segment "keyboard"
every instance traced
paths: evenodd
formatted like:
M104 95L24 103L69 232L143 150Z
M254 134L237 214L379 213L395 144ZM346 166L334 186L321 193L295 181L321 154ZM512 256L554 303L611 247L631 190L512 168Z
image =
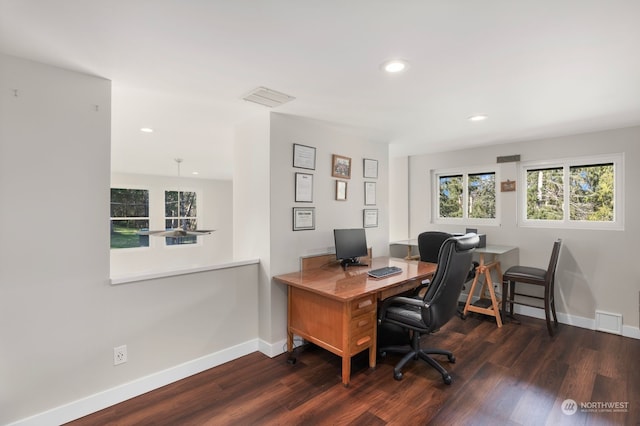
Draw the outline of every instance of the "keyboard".
M375 278L383 278L392 275L400 273L403 271L402 268L394 266L389 266L391 267L384 267L368 271L368 275Z

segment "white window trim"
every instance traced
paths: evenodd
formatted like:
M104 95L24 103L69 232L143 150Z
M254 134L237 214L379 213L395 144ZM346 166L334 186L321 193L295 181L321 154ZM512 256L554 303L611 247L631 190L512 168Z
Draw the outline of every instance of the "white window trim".
M519 179L518 187L523 189L519 190L518 202L518 227L545 228L581 229L604 230L624 230L624 153L566 158L562 159L524 162L520 164L518 173ZM573 221L568 219L569 205L569 192L565 191L567 195L563 201L564 219L556 221L548 220L532 220L526 218L527 207L526 175L527 169L562 167L564 171L564 184L568 186L569 178L569 166L581 166L601 163L614 163L614 218L613 222L593 221Z
M149 223L149 230L151 225L151 190L147 187L143 185L137 185L126 184L122 185L110 185L110 193L112 189L143 190L148 192L149 200L147 208L149 212L149 216L145 217L127 217L126 219L143 220L147 220ZM119 251L145 251L149 250L152 244L150 239L148 246L143 246L124 248L111 248L110 246L110 251L116 250ZM116 218L116 220L120 220L126 218Z
M432 185L431 198L431 204L432 208L431 217L431 223L445 225L464 225L487 226L500 226L501 203L499 187L500 177L500 169L495 165L487 165L483 166L475 166L469 167L431 170L431 181ZM472 218L468 218L468 193L467 189L468 183L468 175L479 173L495 173L495 205L496 217L490 219ZM443 218L439 217L439 176L463 175L463 186L465 189L463 192L463 218Z
M172 186L164 188L161 192L162 196L162 204L164 208L166 202L165 195L165 191L174 192L193 192L196 194L197 210L198 214L194 217L189 217L189 219L197 219L198 227L203 228L201 221L201 219L204 215L202 210L201 204L205 204L202 201L202 189L190 187L189 188ZM203 238L196 238L196 243L186 244L176 244L170 245L166 243L166 238L161 239L161 246L167 250L185 250L191 247L199 247L203 245ZM166 221L165 211L163 210L161 218L162 220L162 227L164 228Z

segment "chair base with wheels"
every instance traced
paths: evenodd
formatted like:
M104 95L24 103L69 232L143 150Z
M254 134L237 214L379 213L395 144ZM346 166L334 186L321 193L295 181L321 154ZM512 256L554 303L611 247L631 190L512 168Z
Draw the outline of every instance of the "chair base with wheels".
M383 348L380 354L383 358L388 353L401 353L406 355L394 366L394 379L399 380L403 378L402 368L411 360L421 359L425 361L439 372L442 376L443 382L448 385L452 383L452 377L443 366L429 355L445 355L450 363L455 363L456 359L452 352L445 350L436 348L420 349L420 334L414 332L409 350L406 346L391 346Z
M511 267L503 274L503 294L502 309L504 313L514 318L514 304L544 309L546 322L549 335L554 336L554 328L551 323L551 317L553 317L554 327L558 326L554 295L555 289L555 274L561 246L561 238L554 242L551 258L547 269L519 265ZM536 296L516 291L516 283L526 284L544 287L544 296ZM543 306L528 303L521 300L523 298L543 300ZM509 311L507 311L507 305L509 305Z

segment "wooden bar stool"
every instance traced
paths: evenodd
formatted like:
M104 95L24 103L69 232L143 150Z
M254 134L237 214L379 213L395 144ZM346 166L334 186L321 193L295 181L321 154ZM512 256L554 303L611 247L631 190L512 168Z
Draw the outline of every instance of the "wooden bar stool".
M552 314L556 328L558 324L555 306L554 294L555 274L561 246L561 239L557 239L554 243L551 258L547 269L525 266L512 266L503 274L502 309L506 314L507 304L510 304L509 315L514 318L514 304L544 309L549 336L553 336L553 329L551 325L551 316ZM544 287L544 296L542 297L516 292L516 283L530 284ZM515 300L516 296L538 299L544 301L544 307Z

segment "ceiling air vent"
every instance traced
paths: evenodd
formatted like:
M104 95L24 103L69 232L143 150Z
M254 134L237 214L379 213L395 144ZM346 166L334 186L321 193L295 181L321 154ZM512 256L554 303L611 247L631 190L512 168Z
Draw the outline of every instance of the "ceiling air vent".
M256 103L261 105L266 106L271 108L279 106L295 99L295 97L263 87L260 87L255 89L245 96L243 98L244 100Z

